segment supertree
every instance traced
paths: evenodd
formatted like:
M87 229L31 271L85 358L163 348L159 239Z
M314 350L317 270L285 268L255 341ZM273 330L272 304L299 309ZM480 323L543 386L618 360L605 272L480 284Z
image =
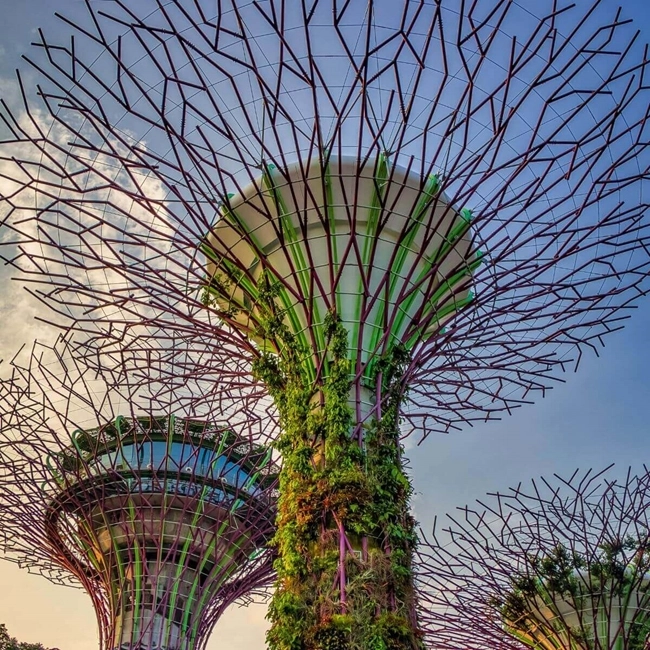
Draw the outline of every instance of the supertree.
M159 410L160 401L115 380L81 364L71 356L65 343L50 348L36 344L27 359L14 360L13 373L0 383L0 548L6 557L58 583L81 587L89 594L98 620L100 648L188 650L204 647L219 616L232 603L262 592L273 578L272 554L268 546L274 530L278 470L268 446L255 442L265 431L242 415L241 402L222 413L214 407L207 417L180 417Z
M632 476L630 471L622 480L613 479L610 472L575 472L570 478L534 481L502 493L491 494L474 507L460 508L458 514L449 516L449 527L434 533L432 539L420 546L422 622L427 628L431 648L452 648L510 650L642 650L648 647L650 632L650 488L647 475Z
M5 106L2 160L8 241L19 246L6 256L32 283L32 291L77 331L77 355L100 357L115 348L128 350L146 384L150 352L163 348L208 395L223 370L257 395L262 384L274 400L279 419L277 446L283 457L276 538L278 583L270 611L270 648L412 648L421 645L412 578L412 556L416 537L408 506L411 488L403 467L399 433L445 431L515 408L545 391L561 371L621 324L648 275L647 170L648 54L628 20L598 2L542 1L533 7L513 0L409 1L158 1L139 7L116 0L66 22L73 36L58 43L41 34L30 63L40 76L38 104L22 86L23 106Z

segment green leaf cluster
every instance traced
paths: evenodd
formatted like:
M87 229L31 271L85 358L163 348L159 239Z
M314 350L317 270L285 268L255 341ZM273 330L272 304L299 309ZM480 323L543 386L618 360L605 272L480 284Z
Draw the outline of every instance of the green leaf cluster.
M31 643L19 642L14 638L10 636L5 625L0 623L0 650L47 650L41 643Z
M645 648L650 634L650 619L646 614L650 597L649 584L645 577L650 569L650 557L647 537L635 538L629 536L623 539L614 539L601 543L590 557L559 545L543 556L529 557L526 573L515 574L510 580L511 587L503 598L492 599L490 604L498 610L512 632L527 645L532 645L543 627L550 626L549 633L566 635L571 648L592 648L598 632L587 622L580 628L567 628L561 616L545 623L539 617L540 607L545 606L552 612L557 610L559 601L567 602L578 611L601 611L605 613L612 611L611 599L618 599L632 609L626 617L626 629L620 632L625 639L625 647L634 650ZM647 603L641 607L635 602L639 596ZM631 555L633 561L625 560Z
M276 445L283 457L276 534L273 542L279 555L275 565L279 581L267 615L272 624L267 636L270 650L411 650L423 647L416 625L412 573L412 556L416 541L413 518L407 513L412 487L403 470L399 437L399 406L403 395L402 376L409 355L399 347L375 365L385 395L382 417L368 425L364 444L350 436L354 424L348 403L350 392L350 364L347 347L347 332L334 312L327 315L324 330L327 347L328 374L319 384L310 379L300 362L305 353L283 323L283 313L274 305L276 294L263 276L259 293L265 304L257 305L258 313L264 314L260 327L260 339L275 339L274 352L262 352L254 365L254 376L266 385L278 409L283 431ZM341 561L340 547L342 530L349 545ZM345 571L344 594L341 593L341 571Z

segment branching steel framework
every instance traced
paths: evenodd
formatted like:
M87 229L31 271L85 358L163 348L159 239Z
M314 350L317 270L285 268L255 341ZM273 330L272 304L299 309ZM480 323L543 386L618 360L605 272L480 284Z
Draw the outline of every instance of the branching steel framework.
M253 443L254 425L245 419L231 427L214 409L209 419L164 415L125 384L119 394L114 383L74 361L65 345L49 349L36 345L25 365L15 363L13 376L0 383L0 546L6 557L59 583L81 586L91 597L99 625L100 648L161 648L179 650L203 648L218 618L229 604L258 592L272 580L272 555L267 545L274 532L278 470L268 446Z
M650 633L650 487L647 474L616 480L610 472L588 472L562 479L542 480L489 496L451 517L450 527L420 546L422 623L426 626L431 648L461 647L470 650L522 650L527 647L548 650L644 650Z
M156 10L141 16L129 3L112 2L69 24L70 41L51 43L42 34L28 59L39 74L40 106L31 102L22 86L24 103L4 110L3 168L7 227L14 227L23 248L14 263L28 274L39 297L89 327L110 319L113 328L136 319L193 332L197 343L215 352L234 341L251 357L260 353L246 330L221 309L202 305L205 283L215 270L203 253L221 246L204 241L221 215L240 204L248 185L282 186L283 197L250 208L284 246L291 272L277 277L288 297L286 307L303 306L307 343L320 350L318 319L345 292L352 293L361 327L372 331L349 341L353 351L364 342L367 357L384 353L392 346L397 304L416 302L408 324L394 333L400 342L414 345L404 416L427 433L517 406L543 390L568 359L599 344L601 335L619 327L647 272L644 180L647 174L647 53L631 24L599 3L539 2L535 14L511 0L439 3L320 2L220 2L214 2L154 3ZM315 259L307 232L312 221L336 242L334 226L344 229L339 247ZM340 184L341 173L350 177L335 225L328 219L328 183ZM472 211L464 252L456 258L454 242L461 229L454 206ZM252 282L257 274L234 254L225 260ZM282 225L275 202L283 201L298 214ZM441 329L439 311L449 312L459 292L462 306ZM447 292L425 307L421 303L456 274ZM404 176L418 191L397 204ZM394 240L392 255L375 249L374 239ZM363 377L365 357L354 353L356 381ZM413 268L398 266L403 249L412 250ZM244 243L257 252L255 237L238 231ZM358 277L348 287L344 269L354 269ZM337 172L342 157L352 157L345 171ZM362 183L364 193L362 207L354 203ZM273 263L264 260L258 265L273 272Z
M402 471L398 415L425 436L508 411L544 392L565 368L621 324L644 289L648 268L648 52L630 22L603 2L521 2L494 0L425 2L335 1L157 1L142 8L116 0L70 22L70 41L53 42L41 34L30 62L39 75L39 101L21 85L22 106L3 105L4 134L0 171L4 180L5 227L15 234L8 258L31 283L32 291L78 332L76 354L92 359L122 348L144 383L161 379L150 357L162 354L184 371L171 383L190 378L205 387L193 396L209 400L214 378L225 374L264 406L260 378L275 400L281 420L284 466L278 535L280 586L272 612L271 648L291 648L293 630L308 647L334 646L360 630L364 642L417 646L419 637L410 577L414 536L407 506L410 488ZM390 577L374 577L355 597L348 586L356 573L366 576L375 553ZM335 556L335 566L317 572L318 558Z

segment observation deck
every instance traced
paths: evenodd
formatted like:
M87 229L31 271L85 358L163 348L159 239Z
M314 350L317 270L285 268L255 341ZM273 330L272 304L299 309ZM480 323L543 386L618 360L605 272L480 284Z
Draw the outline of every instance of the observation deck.
M269 576L269 564L260 559L274 529L276 468L270 450L250 444L228 430L200 422L164 417L131 419L117 418L114 423L98 429L73 432L71 448L48 459L59 490L48 509L48 538L75 572L100 585L110 601L114 631L108 647L189 650L204 627L205 613L218 601L228 600L225 594L238 592L238 582L248 580L255 587L255 572Z

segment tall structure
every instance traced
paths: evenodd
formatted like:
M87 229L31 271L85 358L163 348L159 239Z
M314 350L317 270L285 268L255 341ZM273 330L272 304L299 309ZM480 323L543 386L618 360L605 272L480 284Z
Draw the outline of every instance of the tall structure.
M59 44L42 37L30 61L40 76L40 105L25 96L24 109L5 108L4 165L14 165L4 224L22 245L8 256L38 293L78 333L78 353L125 349L143 382L150 381L150 352L163 350L184 371L173 382L190 379L204 386L194 397L209 395L214 377L225 374L265 407L264 392L273 398L279 416L278 443L283 459L278 516L278 587L270 610L272 650L339 647L412 648L421 646L411 566L416 535L408 507L411 488L402 466L401 433L445 431L510 410L543 394L560 372L620 325L633 301L644 293L649 261L647 210L647 56L638 34L623 16L600 3L481 1L469 3L372 1L158 2L154 12L119 0L67 23L75 38Z
M0 547L8 558L41 572L54 581L79 585L90 595L99 622L100 648L186 650L204 647L218 617L229 604L268 584L272 576L272 556L267 546L273 534L278 469L268 447L257 445L213 414L209 420L148 413L131 393L128 400L101 389L104 382L93 379L95 373L69 360L58 364L51 351L37 345L30 360L0 385L2 421L0 436ZM112 409L120 403L126 414L116 416Z
M450 517L450 526L420 546L422 624L427 628L429 648L461 647L472 650L644 650L650 640L650 486L648 475L615 480L607 472L575 474L569 479L537 482L492 495Z

